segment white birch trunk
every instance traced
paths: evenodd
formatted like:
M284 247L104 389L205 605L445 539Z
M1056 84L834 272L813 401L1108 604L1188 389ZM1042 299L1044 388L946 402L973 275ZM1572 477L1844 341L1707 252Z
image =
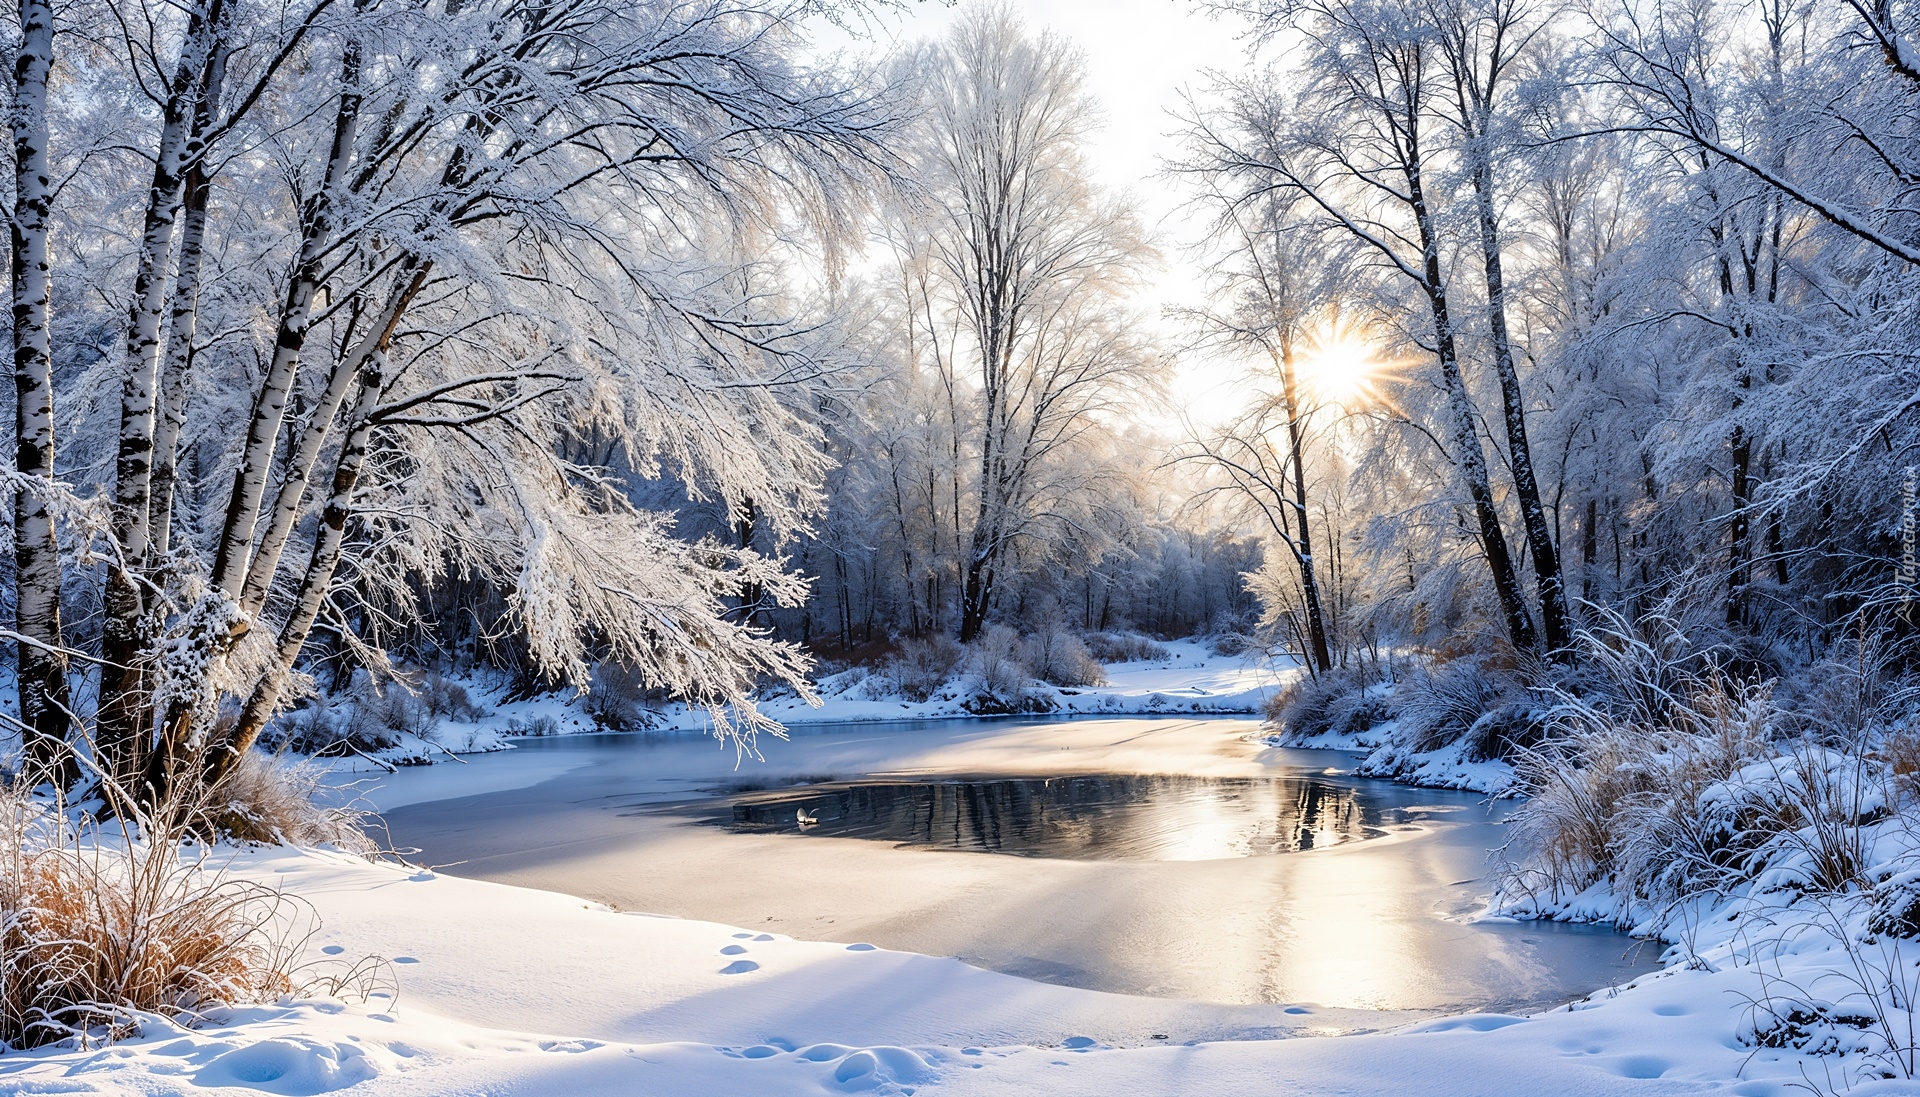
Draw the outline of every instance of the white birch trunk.
M311 413L295 451L287 459L273 503L267 515L267 527L253 553L240 600L241 610L249 617L257 616L264 606L282 554L300 514L312 472L322 452L332 424L353 383L375 354L386 346L401 316L425 280L431 265L415 259L404 268L389 300L348 354L337 361L327 387Z
M69 721L67 665L62 649L60 593L62 573L54 521L45 496L33 481L50 479L54 471L53 387L49 322L50 262L48 246L51 194L46 106L53 47L53 14L49 0L20 0L18 11L21 39L14 67L12 128L15 151L15 211L10 234L13 350L16 386L16 470L23 482L16 485L14 499L15 574L20 716L25 726L27 761L36 774L64 782L71 773L64 746Z
M325 601L342 554L346 524L374 425L373 418L385 386L384 353L374 354L362 376L362 387L350 417L351 426L338 456L328 498L309 559L290 614L279 635L274 658L249 697L230 736L208 753L206 777L209 784L216 782L248 751L278 706L287 681Z
M150 733L150 709L144 660L151 633L150 610L143 593L150 548L152 475L162 314L166 311L167 274L181 205L184 171L199 151L192 147L206 70L223 0L214 0L193 15L169 85L146 210L126 331L114 500L118 561L110 565L103 598L102 667L95 740L104 767L125 785L142 771Z
M362 99L358 90L360 53L357 43L349 43L340 62L343 88L324 174L302 216L302 241L281 310L273 357L258 388L216 552L212 582L238 601L248 572L255 531L283 421L310 323L323 257L331 242L337 192L352 155Z
M151 553L156 559L171 552L173 504L176 484L179 440L184 426L197 321L211 182L206 169L206 148L202 146L199 158L188 166L182 188L183 209L179 249L164 360L161 369L159 413L154 426L152 486L149 510ZM212 124L214 109L223 88L228 48L223 40L215 46L195 122L197 135L205 135Z

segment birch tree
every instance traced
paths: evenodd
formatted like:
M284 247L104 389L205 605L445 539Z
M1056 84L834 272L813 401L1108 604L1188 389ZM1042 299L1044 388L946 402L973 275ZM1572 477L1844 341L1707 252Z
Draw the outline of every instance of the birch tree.
M978 393L966 427L976 450L977 471L962 579L959 638L971 642L988 622L1010 553L1064 518L1058 494L1050 501L1040 489L1048 464L1087 430L1096 414L1150 373L1150 358L1131 336L1118 299L1136 275L1146 245L1127 206L1089 186L1082 149L1093 108L1081 85L1080 62L1063 41L1049 34L1030 38L1007 8L968 8L946 42L924 55L926 114L915 165L927 194L929 250L939 276L940 305L953 310L969 342Z
M1424 300L1429 322L1426 338L1438 366L1445 421L1435 447L1455 471L1466 493L1474 530L1508 640L1517 650L1533 650L1537 636L1504 528L1479 427L1479 414L1463 368L1449 256L1445 251L1446 200L1435 114L1440 51L1420 9L1396 0L1367 0L1264 9L1264 17L1311 32L1304 92L1295 99L1276 86L1271 74L1237 84L1223 115L1197 126L1196 139L1214 186L1229 193L1295 195L1316 207L1328 230L1364 244L1378 263L1405 278Z
M181 780L217 782L302 686L301 659L316 628L353 646L377 672L387 612L418 613L418 591L454 570L497 585L537 667L556 684L584 685L594 660L619 660L671 693L711 707L719 734L744 738L772 727L750 700L765 675L805 688L806 657L728 609L743 591L786 605L805 595L782 561L745 546L680 540L670 516L637 507L610 470L564 459L581 433L613 439L622 467L652 476L671 466L687 488L783 540L807 526L825 465L803 396L845 351L838 326L782 293L781 255L748 254L754 242L802 234L831 255L894 162L877 140L893 122L883 89L796 60L811 5L520 3L390 5L374 0L270 11L234 0L185 9L122 11L126 66L109 73L149 108L116 147L147 145L151 186L129 215L129 250L85 249L74 268L121 308L121 351L107 371L119 396L117 414L82 420L80 446L105 458L113 517L95 709L82 714L101 770L148 797ZM59 559L46 504L50 487L16 493L23 665L22 704L48 741L65 737ZM52 474L46 231L15 218L16 357L25 399L21 483ZM21 208L47 210L46 111L15 109ZM77 224L121 215L91 174L122 166L117 151L84 163L65 216Z
M15 479L12 489L19 718L26 731L28 760L40 773L58 776L70 771L63 754L69 726L70 702L60 603L63 572L51 496L55 449L50 313L52 275L49 242L52 194L47 106L54 40L54 12L47 0L19 0L20 41L14 59L11 116L14 158L14 205L10 221L11 323L15 384Z
M1198 494L1199 500L1226 494L1248 505L1270 533L1269 544L1284 547L1295 576L1300 619L1293 628L1309 673L1319 676L1332 670L1334 642L1321 592L1327 565L1316 556L1313 526L1316 509L1308 454L1320 444L1329 419L1340 414L1307 382L1304 358L1312 352L1314 339L1330 337L1337 313L1338 253L1323 254L1310 224L1289 223L1284 198L1244 204L1227 198L1216 233L1229 259L1215 292L1226 305L1195 317L1210 345L1265 359L1268 370L1256 375L1255 396L1245 411L1211 434L1191 440L1179 457L1210 469L1223 482Z

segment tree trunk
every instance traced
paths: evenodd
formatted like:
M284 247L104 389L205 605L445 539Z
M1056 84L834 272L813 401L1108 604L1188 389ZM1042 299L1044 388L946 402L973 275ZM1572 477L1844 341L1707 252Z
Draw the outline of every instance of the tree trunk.
M50 285L48 234L52 199L46 113L53 44L53 14L49 0L20 0L18 11L21 39L15 61L11 119L15 157L15 213L10 226L12 335L16 388L16 470L22 480L14 489L14 551L19 708L30 780L47 779L64 786L75 772L65 745L70 716L67 662L62 641L60 602L62 571L53 516L42 484L49 486L54 473L53 387L49 321Z
M144 769L151 731L147 652L151 638L153 608L148 600L152 477L162 314L166 311L166 283L187 166L198 159L196 124L223 0L213 0L192 15L169 86L147 203L126 329L114 496L114 526L119 558L109 564L102 606L102 665L94 744L104 770L129 789Z
M1548 655L1557 660L1572 658L1568 607L1557 547L1545 513L1537 483L1525 421L1525 402L1513 356L1504 303L1504 284L1500 239L1493 198L1493 175L1488 151L1484 146L1486 121L1483 117L1474 147L1474 184L1488 300L1489 324L1501 394L1509 463L1535 573L1542 627Z
M278 637L274 659L251 693L231 734L207 753L205 777L208 786L220 781L247 752L279 705L287 681L325 601L342 554L345 525L352 512L352 501L364 463L385 381L384 354L375 354L368 362L359 396L352 411L352 423L338 456L326 506L323 511L305 575L295 595L292 610Z
M1480 541L1509 638L1516 650L1529 651L1535 647L1534 630L1504 535L1493 496L1486 460L1475 424L1475 413L1460 367L1441 267L1437 231L1424 195L1416 150L1411 150L1408 161L1409 192L1423 251L1423 288L1430 303L1455 452L1453 458L1467 486L1476 519Z
M360 51L357 42L349 41L341 60L341 93L328 160L321 179L301 215L302 240L281 310L273 357L256 391L240 462L236 470L215 558L213 583L239 601L249 572L255 530L285 412L311 320L311 309L324 256L331 242L336 191L352 155L362 100L358 90Z
M1293 475L1294 505L1299 521L1297 561L1301 575L1309 641L1316 674L1325 674L1333 668L1320 594L1310 529L1309 506L1304 469L1304 443L1295 372L1290 347L1283 347L1281 359L1283 386Z
M345 356L337 360L326 387L309 415L299 441L286 458L273 503L267 514L267 526L251 556L239 603L247 617L257 616L265 605L280 559L302 509L303 500L333 423L352 386L373 356L388 344L399 320L426 280L432 263L411 258L399 271L400 280L380 313L370 319L368 328Z
M1750 531L1750 516L1748 512L1752 493L1751 466L1751 438L1742 426L1735 426L1730 437L1732 510L1731 514L1727 598L1725 614L1726 623L1731 627L1739 628L1746 624L1746 593L1750 571L1749 545Z
M172 519L178 471L178 448L185 421L203 265L211 181L207 170L205 140L224 82L228 46L223 40L215 44L195 122L200 154L188 165L182 187L182 219L178 257L164 361L161 368L161 408L154 427L152 484L149 515L151 551L156 560L172 550Z

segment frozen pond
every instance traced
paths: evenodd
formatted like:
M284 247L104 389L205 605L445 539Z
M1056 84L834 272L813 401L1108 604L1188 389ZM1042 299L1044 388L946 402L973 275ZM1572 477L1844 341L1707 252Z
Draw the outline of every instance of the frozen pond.
M1313 774L1258 778L1222 778L1152 775L1099 774L1063 777L832 783L739 795L704 813L739 832L802 832L812 836L874 839L927 848L1085 860L1155 860L1188 861L1294 853L1379 837L1433 816L1418 789L1361 789L1354 782Z
M703 919L817 940L858 942L962 959L987 969L1091 989L1224 1003L1303 1003L1331 1010L1528 1010L1570 1000L1655 967L1656 950L1608 930L1477 920L1507 803L1350 777L1347 753L1269 748L1247 737L1258 727L1245 719L1081 719L800 726L750 759L695 735L594 735L522 740L518 750L374 778L365 797L383 811L394 844L442 871L580 895L621 908Z

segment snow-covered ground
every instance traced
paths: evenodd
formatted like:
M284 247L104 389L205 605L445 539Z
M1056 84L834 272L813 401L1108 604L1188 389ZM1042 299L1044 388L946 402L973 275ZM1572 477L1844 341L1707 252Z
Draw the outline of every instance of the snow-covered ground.
M1569 1095L1920 1093L1910 1081L1875 1081L1846 1090L1874 1060L1806 1052L1871 1046L1875 1034L1857 1025L1862 967L1820 926L1827 908L1781 893L1737 901L1775 904L1763 918L1728 919L1735 907L1696 911L1675 966L1538 1017L1479 1014L1406 1022L1404 1015L1372 1014L1380 1032L1319 1036L1354 1029L1356 1012L1303 1005L1227 1005L1111 994L1023 980L947 960L840 939L798 940L766 928L616 911L580 898L319 852L253 848L233 854L233 872L276 884L310 904L322 927L306 945L315 978L376 960L376 995L364 1000L307 999L233 1011L192 1029L151 1018L138 1036L106 1047L46 1050L0 1058L0 1092L129 1094L643 1094L656 1095L1004 1094L1169 1096L1194 1094ZM1074 723L941 744L937 760L900 752L901 764L938 760L961 770L989 769L1011 751L1030 755L1037 772L1147 766L1145 739L1040 753L1036 740L1058 730L1065 744L1105 742ZM1174 721L1166 728L1196 766L1237 773L1254 762L1242 753L1213 751ZM1336 863L1364 845L1290 856ZM1328 937L1323 960L1337 970L1344 944ZM1757 949L1756 927L1794 930ZM403 775L439 783L464 767ZM1897 979L1913 960L1895 953L1889 969Z
M1197 1094L1568 1095L1727 1093L1758 1097L1804 1093L1834 1061L1753 1046L1748 1001L1769 995L1769 979L1833 968L1833 955L1811 947L1784 956L1770 969L1733 964L1729 941L1695 940L1703 965L1648 975L1629 988L1533 1018L1473 1014L1370 1035L1185 1042L1181 1031L1246 1009L1102 994L1024 981L937 959L846 942L802 942L748 928L616 912L562 895L477 882L327 853L270 849L237 854L234 871L279 884L311 902L325 926L312 943L315 960L345 966L369 954L383 958L399 994L358 1003L312 1000L239 1010L193 1030L154 1018L138 1037L102 1048L35 1052L0 1058L0 1089L16 1093L211 1094L647 1094L651 1095L1010 1094L1154 1097ZM1911 1082L1877 1082L1851 1090L1858 1094L1920 1093ZM1302 1009L1297 1029L1270 1037L1312 1032L1316 1017Z
M1053 715L1246 715L1260 712L1265 701L1299 670L1291 667L1270 667L1257 654L1220 655L1198 640L1163 642L1164 659L1105 665L1103 685L1058 689L1035 682L1035 691L1052 705ZM498 689L478 679L466 685L486 715L470 720L443 719L420 735L402 734L400 745L384 752L374 766L397 759L409 764L443 762L458 754L505 749L514 735L587 733L604 731L580 696L564 691L519 701L502 701ZM975 714L966 707L970 696L963 673L923 702L875 690L876 678L858 669L825 676L817 684L821 704L814 706L789 692L762 701L762 712L784 725L965 718ZM676 704L646 710L639 719L652 731L708 731L711 721L704 709ZM342 768L356 768L356 761L347 761Z
M1501 759L1471 759L1464 743L1458 741L1430 751L1416 751L1400 743L1396 721L1387 721L1364 731L1299 737L1277 734L1267 737L1273 745L1351 751L1364 755L1353 769L1357 775L1385 778L1422 787L1467 790L1498 796L1512 793L1515 777L1512 765Z
M1159 644L1168 653L1165 659L1105 665L1106 684L1046 691L1058 714L1117 715L1252 714L1298 670L1269 668L1257 654L1219 655L1202 641L1189 639ZM938 718L970 715L958 681L921 703L894 696L870 696L866 677L858 671L829 676L819 683L822 704L817 709L794 697L776 699L763 706L764 712L783 723L830 722Z

